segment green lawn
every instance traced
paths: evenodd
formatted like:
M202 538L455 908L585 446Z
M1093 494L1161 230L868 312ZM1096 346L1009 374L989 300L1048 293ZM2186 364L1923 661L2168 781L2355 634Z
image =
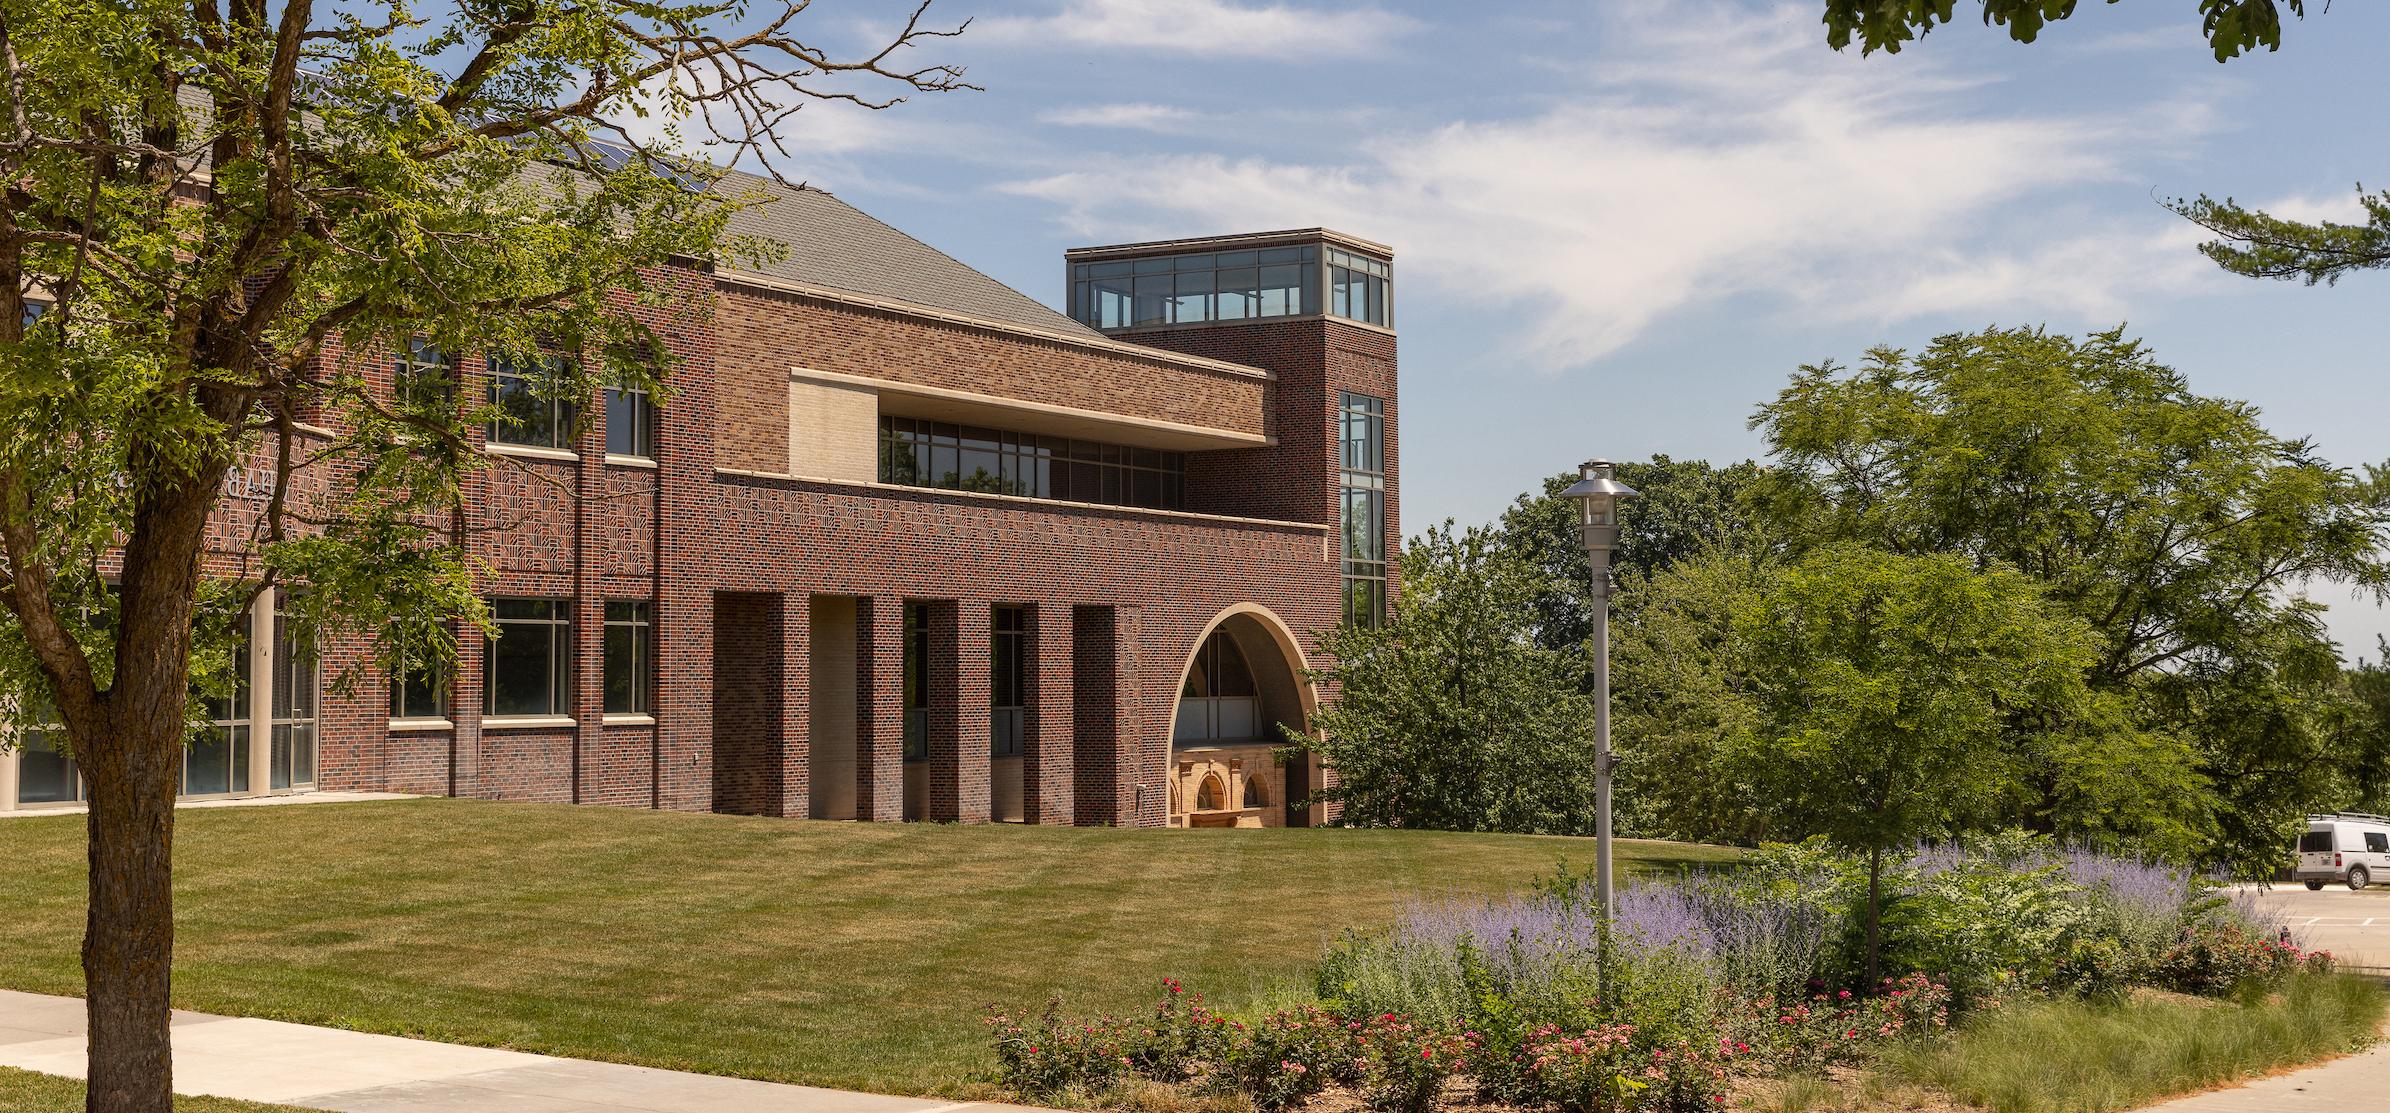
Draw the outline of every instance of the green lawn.
M81 1113L85 1108L85 1088L82 1080L0 1067L0 1113ZM261 1104L214 1097L177 1096L174 1103L175 1113L300 1113L299 1107Z
M575 807L423 800L385 803L187 810L179 815L176 1004L188 1008L742 1076L895 1092L956 1092L990 1065L979 1017L991 1002L1019 1008L1060 992L1076 1007L1127 1009L1146 1003L1165 974L1232 1006L1300 977L1340 931L1383 924L1407 902L1515 889L1562 858L1590 863L1589 839L1345 830L1141 831L819 823ZM0 917L0 987L78 994L84 855L80 817L0 821L0 859L9 862L8 916ZM1628 841L1620 846L1621 869L1671 868L1730 857L1719 848Z

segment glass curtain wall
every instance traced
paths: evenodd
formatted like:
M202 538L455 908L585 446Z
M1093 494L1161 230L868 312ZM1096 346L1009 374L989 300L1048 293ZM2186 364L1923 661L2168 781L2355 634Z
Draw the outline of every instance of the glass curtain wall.
M1384 619L1386 563L1385 552L1383 402L1376 398L1347 392L1340 395L1340 511L1344 564L1344 619L1349 624L1375 628Z
M1319 314L1319 248L1315 244L1271 249L1202 253L1073 264L1073 316L1093 328L1104 329L1281 317Z

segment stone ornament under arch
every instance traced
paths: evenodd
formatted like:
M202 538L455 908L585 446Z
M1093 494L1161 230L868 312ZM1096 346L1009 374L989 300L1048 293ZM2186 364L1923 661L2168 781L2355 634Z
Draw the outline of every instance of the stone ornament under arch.
M1285 744L1280 726L1306 731L1318 704L1316 691L1305 677L1308 666L1300 645L1284 622L1266 608L1247 603L1223 612L1205 627L1185 656L1171 718L1170 825L1188 827L1268 827L1309 824L1316 816L1309 810L1289 814L1288 803L1306 797L1317 776L1315 759L1289 768L1278 761L1276 751Z

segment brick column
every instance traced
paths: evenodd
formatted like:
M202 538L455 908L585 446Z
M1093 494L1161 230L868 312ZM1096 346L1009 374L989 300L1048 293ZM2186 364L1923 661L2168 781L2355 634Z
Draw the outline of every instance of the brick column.
M793 594L782 597L781 655L780 728L780 794L774 814L785 817L803 818L810 815L810 640L811 608L809 595Z
M1073 747L1074 817L1079 823L1119 825L1123 816L1119 809L1120 756L1115 649L1115 610L1109 606L1072 607L1073 647Z
M989 721L990 671L994 648L993 615L986 600L968 599L938 604L930 609L930 668L929 819L960 823L986 823L992 816L989 753L992 741Z
M457 634L457 667L451 682L450 715L453 727L446 792L452 797L471 798L481 797L479 762L483 716L485 705L485 671L488 654L488 636L465 622L455 623ZM264 745L265 734L253 734L253 745ZM263 791L263 782L256 782L257 791Z
M1069 825L1075 821L1074 694L1072 608L1061 604L1040 604L1029 614L1030 642L1027 662L1030 688L1023 761L1024 821L1030 824Z
M856 819L878 822L900 822L903 817L903 719L902 694L903 636L903 599L895 596L869 596L856 600L856 698L857 706L856 773Z
M666 663L659 678L651 765L654 778L653 806L661 809L702 812L713 810L714 631L714 594L684 579L666 580L657 606L654 629L658 661Z
M1113 695L1115 721L1117 725L1118 803L1121 826L1166 826L1169 811L1166 798L1168 789L1167 746L1156 746L1148 733L1145 706L1149 678L1143 675L1141 649L1141 608L1134 606L1115 607L1113 657L1116 680Z

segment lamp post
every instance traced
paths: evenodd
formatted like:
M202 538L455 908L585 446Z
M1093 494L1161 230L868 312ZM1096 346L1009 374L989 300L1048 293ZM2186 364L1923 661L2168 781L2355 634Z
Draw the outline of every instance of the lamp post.
M1580 466L1580 480L1560 494L1577 504L1580 539L1592 567L1592 582L1597 601L1593 640L1595 651L1596 835L1597 898L1602 919L1606 926L1612 913L1612 826L1611 783L1612 765L1609 716L1610 692L1608 625L1611 588L1611 555L1620 538L1619 503L1640 493L1613 478L1614 464L1599 457Z

